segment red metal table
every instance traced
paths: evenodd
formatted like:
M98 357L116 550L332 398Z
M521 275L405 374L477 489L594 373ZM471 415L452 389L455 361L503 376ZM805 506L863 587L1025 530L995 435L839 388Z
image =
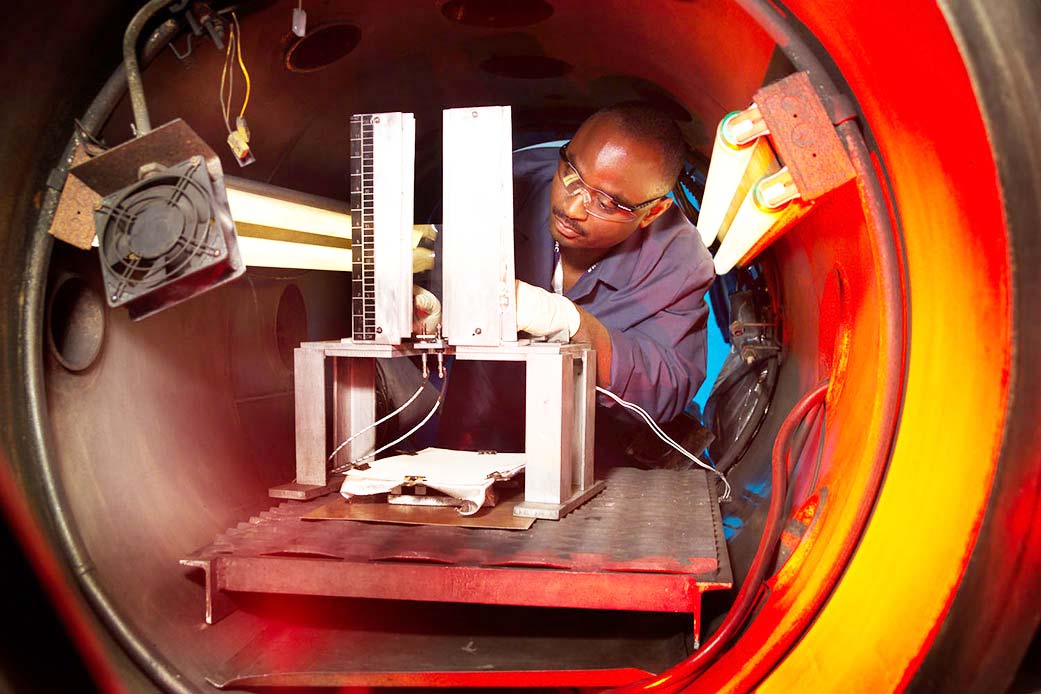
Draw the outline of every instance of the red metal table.
M303 502L288 501L223 533L211 543L182 560L185 565L203 568L206 580L206 622L215 623L236 608L230 593L238 592L523 606L684 613L693 616L695 645L699 634L701 593L730 587L732 581L716 497L704 471L640 470L623 468L608 472L606 490L560 521L539 521L527 531L477 529L442 526L412 526L337 520L305 520L300 517L330 502L330 496Z

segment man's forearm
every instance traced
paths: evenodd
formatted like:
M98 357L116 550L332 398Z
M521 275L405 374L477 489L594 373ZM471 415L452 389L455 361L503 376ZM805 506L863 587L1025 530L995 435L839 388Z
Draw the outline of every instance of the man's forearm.
M577 307L581 317L580 327L570 340L574 342L587 342L596 350L597 372L596 385L608 388L611 380L612 352L611 340L607 328L594 316L580 307Z

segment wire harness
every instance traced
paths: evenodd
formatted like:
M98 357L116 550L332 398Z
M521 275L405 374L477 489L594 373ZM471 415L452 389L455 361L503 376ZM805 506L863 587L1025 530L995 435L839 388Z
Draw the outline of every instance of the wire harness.
M640 406L623 399L607 389L597 386L596 391L608 396L625 409L634 412L643 419L657 436L663 441L700 467L716 475L724 485L724 492L720 499L721 503L731 500L731 487L724 474L688 451L668 436L647 412Z
M241 39L242 32L236 13L231 13L232 22L225 51L225 58L222 69L219 95L222 115L228 134L227 142L240 166L246 166L255 160L250 149L250 132L245 117L251 94L251 79L242 54ZM236 61L245 81L243 101L233 129L231 122L232 102L234 95L234 79Z

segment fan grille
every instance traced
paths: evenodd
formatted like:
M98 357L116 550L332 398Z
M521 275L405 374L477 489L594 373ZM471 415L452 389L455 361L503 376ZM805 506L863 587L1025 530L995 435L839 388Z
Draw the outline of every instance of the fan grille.
M161 171L104 199L95 215L102 267L109 305L117 306L160 288L222 260L228 254L223 232L216 220L214 212L214 189L201 157L194 157L188 161Z

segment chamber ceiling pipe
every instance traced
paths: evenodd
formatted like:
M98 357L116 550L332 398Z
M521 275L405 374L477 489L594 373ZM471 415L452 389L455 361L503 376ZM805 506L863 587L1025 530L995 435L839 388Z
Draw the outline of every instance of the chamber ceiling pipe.
M162 9L170 4L171 0L152 0L139 10L128 25L123 39L123 58L127 84L134 114L135 126L135 135L139 137L152 130L143 88L143 83L137 56L137 42L144 27L151 18Z

